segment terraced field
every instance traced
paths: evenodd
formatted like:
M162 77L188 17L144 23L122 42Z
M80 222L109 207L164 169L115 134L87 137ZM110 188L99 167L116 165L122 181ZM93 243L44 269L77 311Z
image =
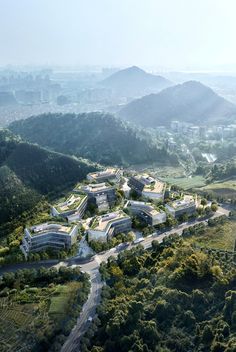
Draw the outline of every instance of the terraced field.
M30 305L11 304L13 303L9 300L1 297L0 302L0 346L1 346L0 350L3 352L13 351L11 352L19 351L19 347L20 345L23 351L26 347L26 336L28 336L31 329L31 327L34 322L35 318L33 314L35 306ZM25 312L24 309L31 311L31 314ZM31 307L25 307L29 306Z
M21 290L15 290L5 297L0 297L0 352L25 352L34 351L39 342L47 335L49 331L60 328L62 321L67 322L70 318L71 303L76 302L77 295L80 289L82 290L82 283L78 282L68 282L67 284L61 285L55 285L45 288L28 288Z

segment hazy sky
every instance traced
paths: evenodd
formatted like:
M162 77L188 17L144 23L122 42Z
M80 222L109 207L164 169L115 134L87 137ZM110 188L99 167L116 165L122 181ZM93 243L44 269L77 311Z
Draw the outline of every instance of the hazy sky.
M0 65L11 64L58 64L81 65L132 65L170 67L176 68L213 66L219 64L236 64L236 0L0 0Z

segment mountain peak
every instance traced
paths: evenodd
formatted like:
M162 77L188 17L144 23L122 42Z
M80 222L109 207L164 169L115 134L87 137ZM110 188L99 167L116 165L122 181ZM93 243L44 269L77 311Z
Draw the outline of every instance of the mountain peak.
M128 67L122 70L122 71L131 72L141 73L146 74L146 72L142 69L140 67L133 65L135 66Z
M151 127L155 127L159 125L169 125L173 119L185 122L204 124L211 122L222 122L226 118L230 121L235 121L236 113L236 106L218 95L209 87L197 81L188 81L181 84L166 88L157 94L151 94L135 100L128 104L119 112L119 116L132 122L137 124Z
M117 94L125 97L129 97L142 96L146 94L155 93L159 92L159 91L172 85L170 81L161 76L154 75L146 72L137 66L132 66L121 70L113 74L100 83L103 85L110 88Z
M186 88L200 89L204 89L211 90L211 88L210 88L199 81L194 80L191 80L187 81L181 84L181 85L183 88L188 87Z

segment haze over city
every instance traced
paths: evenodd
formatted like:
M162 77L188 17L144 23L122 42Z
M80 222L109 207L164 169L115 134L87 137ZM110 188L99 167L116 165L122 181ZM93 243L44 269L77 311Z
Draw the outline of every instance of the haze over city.
M116 66L120 67L133 65L170 70L208 70L229 71L235 70L236 58L235 40L236 26L235 18L236 4L234 0L144 0L69 0L65 6L65 0L42 0L38 1L24 0L0 0L0 21L1 25L0 38L0 48L1 52L0 65L67 65L71 66L103 65Z

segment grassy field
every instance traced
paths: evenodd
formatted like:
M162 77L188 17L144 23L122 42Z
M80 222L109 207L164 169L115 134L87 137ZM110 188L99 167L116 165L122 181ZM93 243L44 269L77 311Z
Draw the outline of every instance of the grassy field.
M130 169L135 170L139 172L148 172L158 177L174 177L172 178L179 177L184 177L184 171L183 167L179 166L175 166L177 167L163 165L156 163L152 163L154 164L145 164L135 165L129 168Z
M200 235L196 236L192 236L188 241L193 242L202 247L223 250L233 251L234 245L236 238L236 220L231 220L223 224L212 227L207 227L204 233Z
M189 190L206 186L206 181L204 177L200 176L186 177L184 168L181 166L176 166L176 167L157 164L155 164L149 165L151 164L146 165L141 165L135 166L129 169L135 170L139 172L146 172L150 173L156 177L157 177L170 184L178 186L185 190Z
M180 187L185 190L189 190L202 187L206 185L206 183L204 177L200 176L195 176L190 178L184 177L163 177L162 179L167 182L173 185Z
M81 286L81 284L77 282L73 283L70 283L66 285L58 285L58 286L53 295L51 298L51 301L49 309L49 313L50 317L54 318L55 317L59 319L59 315L63 316L67 313L70 308L70 302L72 302L74 298L76 293L79 289Z
M236 198L236 179L231 179L233 180L222 181L224 182L218 182L212 183L208 185L201 188L200 190L205 191L203 190L212 192L218 196L223 196L231 198Z

